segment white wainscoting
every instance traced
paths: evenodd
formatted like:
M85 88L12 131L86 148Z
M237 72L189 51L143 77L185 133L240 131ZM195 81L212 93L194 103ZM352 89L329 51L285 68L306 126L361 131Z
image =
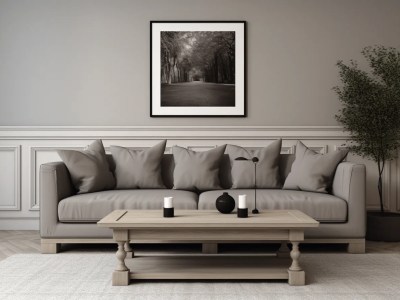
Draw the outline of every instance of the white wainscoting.
M168 139L166 152L170 152L171 146L176 145L184 146L196 151L204 151L225 143L229 143L256 148L265 146L277 138L283 138L283 144L282 153L294 153L296 140L301 140L308 146L321 153L326 153L344 147L347 136L340 127L333 126L323 127L306 126L290 127L236 126L167 126L145 127L138 126L132 127L10 127L2 126L0 130L0 229L39 229L39 212L40 206L38 177L40 165L47 162L60 160L56 152L57 148L70 149L81 149L96 139L102 139L107 151L110 145L117 145L136 148L153 146L160 139ZM400 211L400 161L396 160L389 163L384 174L384 201L386 209L394 211ZM379 209L379 204L376 183L377 169L374 163L353 155L349 155L348 160L366 164L367 168L367 205L369 209Z
M21 207L21 200L20 196L21 184L20 149L19 145L14 145L4 146L0 144L0 210L11 211L19 211Z

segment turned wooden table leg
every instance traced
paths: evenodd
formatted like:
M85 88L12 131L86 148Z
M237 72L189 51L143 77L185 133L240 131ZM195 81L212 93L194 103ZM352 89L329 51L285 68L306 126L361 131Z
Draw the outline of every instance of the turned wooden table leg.
M288 270L289 276L289 284L294 286L305 285L305 273L302 269L299 263L300 252L299 249L299 242L295 241L292 241L292 251L290 252L290 256L292 260L292 263Z
M277 252L277 257L283 258L287 258L290 257L290 251L288 247L287 241L283 241L282 240L281 245Z
M125 244L125 246L126 258L133 258L134 256L134 252L128 240Z
M118 251L116 252L116 256L118 260L118 263L112 277L112 285L115 286L124 286L129 284L129 270L126 265L125 263L126 253L124 247L124 246L126 242L122 241L118 241Z

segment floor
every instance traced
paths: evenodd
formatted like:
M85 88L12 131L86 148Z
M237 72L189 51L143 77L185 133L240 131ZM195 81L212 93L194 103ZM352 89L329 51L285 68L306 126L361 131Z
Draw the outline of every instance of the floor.
M25 253L40 253L40 237L38 231L5 231L0 231L0 261L14 254ZM186 245L178 244L166 245L155 245L148 244L146 245L137 245L133 247L137 254L150 252L155 253L190 252L194 253L202 251L200 244ZM275 251L278 245L262 244L248 244L246 245L220 245L220 252L224 253L247 252L251 251L252 253L256 252L263 253L267 251ZM73 245L62 245L62 250L73 253L86 252L112 252L116 251L116 246L112 244L92 245L85 245L75 244ZM368 253L400 253L400 243L371 242L367 240L366 248ZM341 252L345 253L346 249L344 245L304 245L300 248L302 252L326 252L328 253Z

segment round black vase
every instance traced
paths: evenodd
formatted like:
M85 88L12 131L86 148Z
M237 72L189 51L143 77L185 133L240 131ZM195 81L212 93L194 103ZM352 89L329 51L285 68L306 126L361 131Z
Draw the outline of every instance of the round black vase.
M400 242L400 214L396 213L386 212L383 213L379 212L367 212L367 228L366 239L372 241L396 242Z
M235 206L235 202L234 198L230 196L227 192L223 192L223 194L217 198L216 203L216 207L218 211L224 214L228 214L232 212L234 210Z

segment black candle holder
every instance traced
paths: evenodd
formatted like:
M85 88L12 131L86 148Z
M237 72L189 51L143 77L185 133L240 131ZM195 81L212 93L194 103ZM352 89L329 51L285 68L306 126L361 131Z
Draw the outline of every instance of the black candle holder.
M257 208L257 169L257 164L259 161L260 160L256 157L250 158L240 157L235 158L236 161L252 161L254 164L254 192L255 196L254 208L252 211L253 214L258 214L259 212Z
M248 208L243 209L239 208L238 207L237 213L237 217L240 218L247 218L248 216Z
M163 208L163 215L165 218L169 218L174 217L174 208Z

